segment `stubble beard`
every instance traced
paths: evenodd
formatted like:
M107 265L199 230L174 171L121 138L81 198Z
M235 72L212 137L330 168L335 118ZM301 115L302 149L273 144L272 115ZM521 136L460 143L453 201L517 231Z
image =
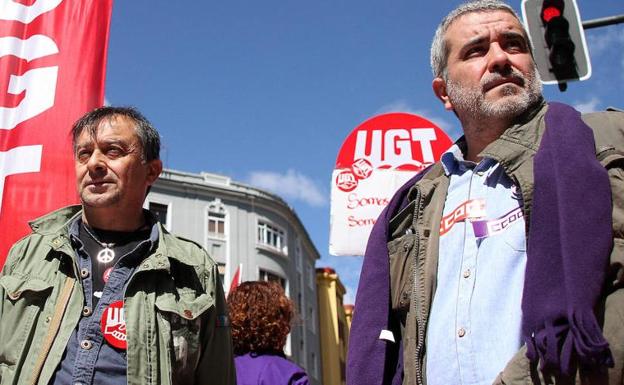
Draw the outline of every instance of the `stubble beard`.
M119 191L107 191L103 193L98 193L88 192L83 190L80 195L82 205L91 208L103 208L111 206L119 202L121 198L121 195Z
M464 116L474 119L486 120L490 118L512 120L525 112L534 104L542 98L542 86L539 74L535 68L531 77L515 71L510 75L523 82L525 86L520 89L515 85L509 84L503 85L499 91L502 95L498 100L485 100L484 85L502 77L500 74L493 74L484 78L478 86L464 86L461 82L448 79L446 83L447 93L454 109L460 118Z

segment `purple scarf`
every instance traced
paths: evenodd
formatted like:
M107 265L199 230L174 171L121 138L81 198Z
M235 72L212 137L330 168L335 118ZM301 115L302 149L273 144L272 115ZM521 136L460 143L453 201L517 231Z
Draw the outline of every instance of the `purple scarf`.
M551 369L570 375L574 373L577 363L590 366L613 366L613 361L609 348L594 314L594 309L602 291L613 239L612 235L611 192L607 173L596 158L593 132L582 120L579 112L564 104L550 102L545 118L546 129L534 161L534 182L533 205L529 230L526 273L522 304L523 316L523 336L528 348L527 356L532 361L540 360L542 370Z
M611 193L607 173L596 159L592 131L582 120L578 112L570 107L559 103L551 103L546 114L546 131L534 160L534 176L535 180L523 301L523 333L528 349L528 357L533 361L541 359L542 369L550 368L570 374L575 368L575 361L596 366L612 365L612 358L593 311L603 287L605 274L612 243L611 214ZM391 330L397 325L390 308L389 263L387 245L390 236L388 226L391 218L405 206L407 194L411 187L427 173L426 169L401 187L378 219L369 237L359 284L350 336L347 367L347 385L373 385L400 384L402 377L402 350L399 341L394 343L379 339L380 330Z

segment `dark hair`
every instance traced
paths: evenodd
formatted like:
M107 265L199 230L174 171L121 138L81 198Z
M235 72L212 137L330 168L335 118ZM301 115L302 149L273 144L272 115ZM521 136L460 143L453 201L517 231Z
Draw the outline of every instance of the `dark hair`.
M294 307L292 301L286 297L284 291L280 285L273 282L254 281L250 282L244 282L230 292L227 299L230 317L233 342L235 354L240 355L251 352L282 353L289 332L291 328L291 323L294 313Z
M142 160L148 162L155 159L159 159L160 155L160 137L158 132L145 117L136 109L132 107L122 107L104 106L93 110L87 113L73 124L71 131L73 147L75 153L77 139L86 128L91 135L95 135L101 121L106 118L112 118L116 116L122 116L133 121L137 135L142 145Z

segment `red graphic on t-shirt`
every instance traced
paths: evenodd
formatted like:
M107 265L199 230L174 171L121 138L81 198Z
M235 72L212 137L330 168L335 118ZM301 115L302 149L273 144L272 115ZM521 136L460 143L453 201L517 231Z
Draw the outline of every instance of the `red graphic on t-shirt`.
M113 267L109 267L104 271L103 276L102 278L105 283L107 283L109 279L111 273L113 269Z
M126 325L123 305L123 301L116 301L109 305L104 311L101 320L101 330L106 341L112 346L123 350L127 349L126 330Z

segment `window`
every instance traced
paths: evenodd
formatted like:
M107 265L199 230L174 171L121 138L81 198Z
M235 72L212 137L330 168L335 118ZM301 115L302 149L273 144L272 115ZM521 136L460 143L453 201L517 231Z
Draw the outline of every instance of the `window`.
M224 284L225 274L225 264L223 263L218 263L218 273L220 281L222 284L222 285Z
M271 282L276 282L281 285L283 289L286 290L286 280L280 276L267 270L261 269L259 271L259 280Z
M318 377L317 366L316 354L313 352L311 352L310 355L311 366L311 370L313 377L317 378Z
M302 324L300 325L301 335L300 344L299 363L301 367L307 368L307 362L308 358L307 356L305 346L306 348L305 335L305 331Z
M286 254L285 232L273 225L269 224L265 222L258 222L258 237L257 239L259 243L276 249Z
M312 264L308 262L306 265L307 265L307 269L308 285L310 288L314 288L316 283L316 272Z
M224 261L226 256L225 255L223 244L219 242L214 242L209 244L209 255L214 259L217 261Z
M311 305L308 309L308 314L307 321L309 330L313 333L316 333L316 329L315 314L314 309Z
M208 232L210 236L216 237L220 238L225 237L225 214L223 213L211 212L211 210L208 214Z
M218 262L223 263L227 261L229 252L228 245L228 236L229 216L225 206L219 198L217 198L212 201L208 202L205 213L205 225L204 229L205 235L204 241L209 254Z
M149 211L154 214L158 221L166 228L168 228L167 218L168 210L168 205L166 204L159 203L153 202L149 202Z
M296 239L295 244L295 254L296 268L297 272L301 272L303 267L302 266L302 256L301 243L299 239Z
M222 239L226 239L226 218L227 212L225 206L220 199L217 198L209 203L207 209L207 225L206 229L208 237L213 238Z

